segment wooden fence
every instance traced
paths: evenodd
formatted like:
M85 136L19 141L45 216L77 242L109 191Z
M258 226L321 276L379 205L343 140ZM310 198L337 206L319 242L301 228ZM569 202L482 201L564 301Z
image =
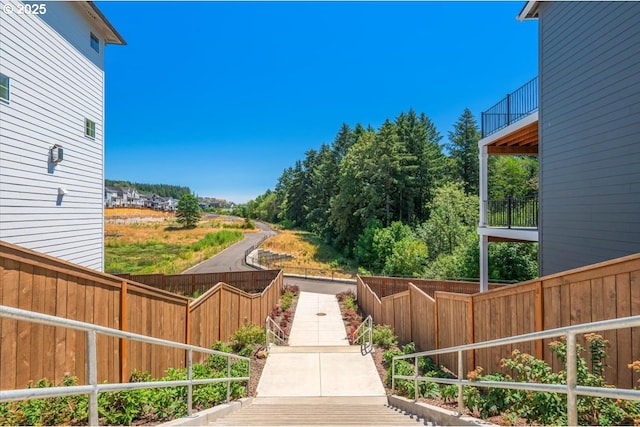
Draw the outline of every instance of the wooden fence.
M250 294L223 283L219 283L192 303L190 309L190 319L189 323L191 344L203 347L209 348L217 341L227 341L232 334L240 327L246 323L251 323L264 327L266 318L271 310L277 303L281 294L283 277L280 273L273 282L260 294ZM198 356L197 360L201 360L203 356Z
M372 314L375 323L395 326L400 320L400 331L395 331L403 343L413 341L419 349L426 350L489 340L565 326L636 315L640 315L640 253L548 276L518 284L498 287L484 293L452 295L448 289L436 290L432 296L426 289L446 286L439 282L411 286L405 278L386 281L381 278L357 277L358 303L367 314ZM627 364L640 359L640 328L629 328L601 333L609 342L607 363L611 369L606 370L605 380L620 387L629 388L635 387L640 376L627 368ZM469 371L476 365L484 367L485 372L501 371L499 363L502 358L508 357L515 348L543 359L557 370L562 369L562 363L555 358L549 348L549 340L478 350L466 356L465 364ZM442 356L439 360L456 373L456 360ZM385 300L394 295L398 296L392 305ZM410 328L405 327L406 315L409 319ZM585 345L584 338L580 337L580 342Z
M116 276L157 288L166 291L182 295L187 295L192 296L197 293L202 294L206 292L217 284L222 282L249 293L260 293L279 275L279 270L266 270L260 271L220 272L196 274L177 274L173 275L157 274L146 274L142 275L120 274Z
M408 290L408 284L412 284L432 297L436 291L441 291L468 294L473 294L479 292L479 283L475 282L455 281L428 280L424 279L399 278L376 276L366 276L362 278L373 292L381 298L399 293ZM498 289L507 285L495 284L490 284L489 289Z
M258 294L251 295L227 285L213 285L219 292L220 298L218 304L205 304L214 292L202 296L192 303L190 299L122 278L105 274L0 241L0 304L180 342L191 343L210 347L216 339L226 340L246 319L263 327L266 314L279 299L282 286L282 273L272 271L273 280ZM0 390L24 388L30 382L43 378L58 381L67 373L78 376L80 383L86 382L85 352L85 334L71 330L6 319L0 319ZM162 376L168 367L185 367L185 352L147 344L97 335L98 381L116 382L128 380L133 369L148 371L156 377ZM217 319L217 323L203 327L206 316Z

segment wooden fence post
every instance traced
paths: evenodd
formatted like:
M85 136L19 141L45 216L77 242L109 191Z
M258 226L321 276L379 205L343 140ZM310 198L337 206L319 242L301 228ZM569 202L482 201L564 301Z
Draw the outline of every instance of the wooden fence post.
M438 296L438 292L434 292L434 302L435 300L434 309L434 316L435 338L435 349L439 349L440 348L439 343L439 327L438 310L439 300ZM435 355L435 361L439 366L439 355Z
M190 304L191 300L187 300L186 305L185 329L185 344L191 344L190 333ZM185 367L188 367L188 360L189 350L185 350Z
M121 337L120 342L120 382L128 382L128 367L127 363L128 357L127 340ZM120 331L127 331L127 284L126 280L121 282L120 319Z
M536 285L535 316L535 324L536 332L541 332L544 328L544 322L543 324L544 316L544 309L543 292L542 281L538 281ZM536 348L536 358L543 361L543 340L536 340L535 344Z
M468 334L468 339L470 344L475 343L474 336L474 310L473 295L469 295L469 313L468 311L469 318L468 329L469 327ZM475 350L471 350L471 365L467 370L471 370L475 369Z

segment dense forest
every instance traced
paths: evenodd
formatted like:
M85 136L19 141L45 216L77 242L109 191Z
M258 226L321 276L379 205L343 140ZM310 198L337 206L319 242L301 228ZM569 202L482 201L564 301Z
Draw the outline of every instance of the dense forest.
M156 184L134 183L127 181L121 181L105 179L105 186L112 187L128 187L136 189L139 193L148 194L156 194L162 197L171 197L175 199L180 199L181 196L185 194L191 194L190 187L162 184Z
M344 123L332 143L307 151L305 158L284 170L275 187L243 206L241 214L291 228L298 228L315 233L344 254L343 264L356 264L361 271L378 274L440 278L475 278L479 277L477 232L479 204L478 196L479 180L478 142L480 138L478 125L471 111L466 108L451 130L446 143L432 121L423 113L419 114L412 110L399 114L393 121L388 119L377 130L358 124L353 128ZM489 163L489 199L502 199L508 196L530 196L537 193L538 164L534 156L491 156ZM523 280L537 276L537 244L494 243L490 245L490 275L493 280Z

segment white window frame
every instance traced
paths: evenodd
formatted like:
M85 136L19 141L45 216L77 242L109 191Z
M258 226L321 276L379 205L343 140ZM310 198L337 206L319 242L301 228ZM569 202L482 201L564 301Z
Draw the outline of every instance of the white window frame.
M96 126L95 122L87 118L85 118L84 133L85 137L87 137L91 139L95 139Z
M1 73L0 74L0 78L5 79L6 79L6 93L7 97L0 96L0 101L7 102L7 104L10 100L10 91L11 93L10 86L10 77L7 76Z

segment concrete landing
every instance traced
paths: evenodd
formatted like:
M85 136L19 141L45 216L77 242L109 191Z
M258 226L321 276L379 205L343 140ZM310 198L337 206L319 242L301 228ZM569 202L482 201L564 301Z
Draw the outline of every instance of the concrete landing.
M330 295L305 292L301 292L298 301L295 315L288 342L290 346L326 346L349 345L346 335L346 331L342 320L339 307L335 295Z
M379 398L381 404L386 403L386 394L371 355L361 355L359 346L350 346L346 338L346 333L337 301L334 295L328 295L302 292L298 302L289 340L289 346L272 347L257 388L257 398L296 397L300 398L323 397L356 397Z

